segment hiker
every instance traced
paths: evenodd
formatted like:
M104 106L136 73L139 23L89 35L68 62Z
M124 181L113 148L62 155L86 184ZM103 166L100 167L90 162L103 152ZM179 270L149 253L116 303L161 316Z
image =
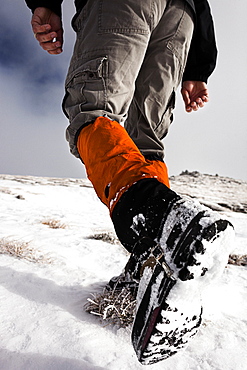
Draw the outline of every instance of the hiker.
M197 331L201 322L201 312L200 293L205 283L213 277L216 266L221 272L229 254L226 245L226 235L229 243L233 234L232 227L227 220L196 203L182 198L170 189L167 167L164 161L164 146L162 141L167 134L172 121L176 90L180 84L186 111L190 113L203 107L209 100L207 81L215 67L217 52L212 17L207 0L113 0L75 0L76 14L71 22L77 37L65 84L66 91L63 103L63 110L69 120L66 136L72 153L84 163L87 173L99 198L108 208L117 234L121 242L131 255L124 273L138 284L136 316L132 332L132 342L140 362L147 364L165 359L184 347ZM41 47L52 55L61 54L63 45L63 32L61 16L61 0L25 0L33 12L31 24L34 34ZM170 299L180 292L178 300ZM188 290L188 284L194 288Z

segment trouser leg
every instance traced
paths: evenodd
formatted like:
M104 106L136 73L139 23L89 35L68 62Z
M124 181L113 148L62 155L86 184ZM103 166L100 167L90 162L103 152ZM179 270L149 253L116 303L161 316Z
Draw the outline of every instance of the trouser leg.
M181 81L187 58L193 30L193 15L192 11L184 0L173 0L169 1L163 14L159 21L151 33L147 50L136 82L135 93L128 114L125 126L129 134L144 155L156 155L162 158L164 149L162 140L166 135L173 118L173 110L175 106L175 92L178 86Z
M143 106L147 107L145 112L141 109L143 117L154 120L164 115L155 107L167 104L163 98L165 84L163 80L167 68L177 70L177 66L166 66L166 61L162 59L162 53L157 45L161 42L161 32L164 15L171 5L179 12L180 16L176 21L176 27L171 28L167 38L167 47L173 50L169 63L175 64L178 58L176 50L178 48L175 35L181 31L182 20L190 17L185 7L181 7L182 0L160 1L148 0L144 2L129 0L123 2L119 0L88 0L87 4L74 23L74 27L77 31L77 39L66 82L66 95L64 101L64 109L70 120L70 124L67 130L67 138L70 143L72 153L81 158L86 167L87 173L100 199L112 210L120 195L133 184L143 178L157 178L160 182L169 185L166 167L164 163L146 161L139 149L145 152L156 151L162 137L156 135L155 129L150 122L145 128L144 120L136 120L135 114L129 111L132 100L139 104L137 97L141 94L141 86L144 90ZM130 134L137 143L137 147L122 127L118 123L124 124L129 113L128 125L133 118L133 127L141 128L144 145L142 140L139 148L138 136ZM157 69L159 75L147 73L152 69ZM148 98L153 91L157 91L154 95L154 100ZM144 88L143 83L150 83L151 88ZM156 143L153 147L150 143L150 138ZM162 120L158 126L164 125Z
M64 110L70 121L66 134L72 152L75 156L79 156L76 145L78 133L86 122L95 120L99 116L107 116L123 125L128 113L128 110L134 94L136 80L144 58L150 36L150 26L153 0L148 0L144 2L131 0L88 0L86 5L78 16L74 23L74 27L77 32L77 38L66 81L66 94L63 104ZM165 4L167 0L157 1Z
M66 81L66 93L63 106L70 122L67 132L67 137L72 152L75 156L79 157L76 145L77 138L81 128L86 122L93 121L98 117L106 115L121 124L125 124L129 134L143 153L162 153L163 149L162 138L167 131L170 122L171 108L173 101L173 93L181 77L193 26L191 10L185 7L183 0L148 0L144 2L135 0L120 1L100 0L89 0L74 22L74 27L77 32L77 39Z

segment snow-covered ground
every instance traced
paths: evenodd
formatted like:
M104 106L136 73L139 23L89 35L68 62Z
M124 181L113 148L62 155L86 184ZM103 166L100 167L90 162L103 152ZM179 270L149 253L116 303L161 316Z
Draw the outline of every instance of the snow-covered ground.
M7 370L136 370L146 368L138 363L130 342L130 329L119 329L110 325L104 327L96 317L85 312L84 305L91 293L99 292L111 277L120 273L128 258L124 249L116 242L111 243L90 238L98 233L114 234L107 209L101 204L87 180L57 179L2 175L0 179L0 246L16 243L16 254L18 245L28 246L31 259L16 258L6 254L0 254L0 370ZM204 305L204 321L199 332L188 348L168 360L146 367L151 370L245 370L247 366L247 273L246 266L227 265L223 275L216 286L208 292ZM185 173L171 179L172 188L181 193L191 195L227 215L235 226L236 232L236 241L232 248L232 254L247 254L246 242L247 238L247 183L215 176L207 176L196 173ZM59 228L52 228L47 225L51 221L61 224Z

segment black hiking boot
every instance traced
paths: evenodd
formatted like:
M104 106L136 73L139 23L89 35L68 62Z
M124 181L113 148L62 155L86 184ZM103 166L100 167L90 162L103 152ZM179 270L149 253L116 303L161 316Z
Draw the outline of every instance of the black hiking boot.
M135 281L138 285L136 300L136 313L132 331L132 341L139 361L143 364L151 364L170 357L186 346L190 340L197 332L201 323L202 308L201 303L201 294L205 287L222 273L228 259L229 251L234 233L232 225L218 214L212 211L196 202L182 198L168 188L154 180L141 180L124 194L116 206L113 213L113 221L120 240L132 254L125 268L125 273L129 281Z

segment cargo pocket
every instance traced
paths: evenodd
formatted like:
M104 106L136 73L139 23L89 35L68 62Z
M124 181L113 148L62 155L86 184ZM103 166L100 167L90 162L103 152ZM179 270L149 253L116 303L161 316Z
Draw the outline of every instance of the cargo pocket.
M98 110L105 110L107 101L107 94L106 89L108 70L107 56L98 58L93 59L85 63L73 74L71 78L67 77L65 96L63 102L63 109L66 115L69 116L71 122L79 112Z
M127 33L136 34L150 34L150 28L152 5L152 1L148 1L141 3L135 1L137 0L129 0L127 4L123 1L121 2L117 2L110 0L100 0L99 9L99 13L98 28L100 33L114 33L129 34Z
M159 139L160 140L162 140L167 134L170 126L173 121L173 113L172 113L175 107L175 103L176 95L174 90L171 95L165 111L160 122L159 123L156 127L154 131L155 131L155 133Z

